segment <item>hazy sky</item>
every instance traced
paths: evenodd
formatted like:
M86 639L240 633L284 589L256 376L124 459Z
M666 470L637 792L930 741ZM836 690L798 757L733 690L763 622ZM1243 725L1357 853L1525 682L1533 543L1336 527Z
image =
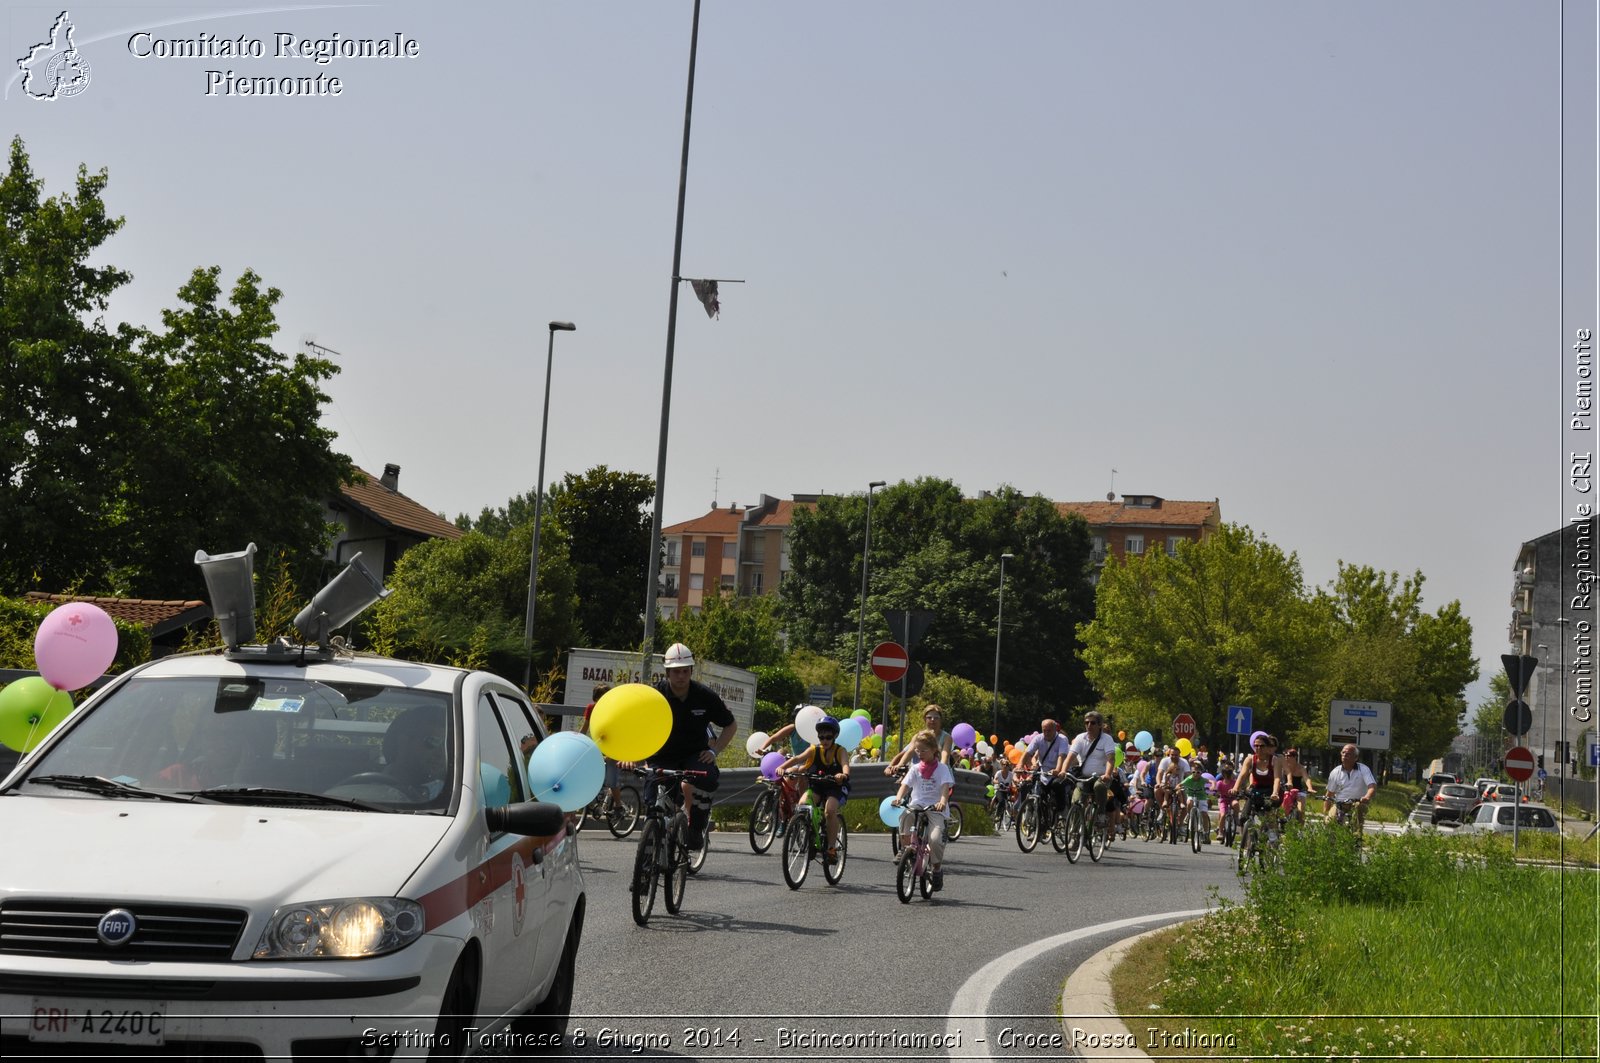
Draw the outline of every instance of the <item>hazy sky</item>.
M706 0L702 14L681 272L730 279L714 322L683 288L676 346L665 522L768 494L863 491L869 480L943 476L972 494L1004 484L1065 501L1128 492L1207 500L1300 557L1310 584L1327 583L1338 559L1427 576L1426 607L1461 599L1487 676L1504 650L1517 546L1565 521L1561 378L1567 325L1594 324L1593 14L1568 4L1564 138L1560 6L1550 2L1150 3ZM3 105L7 129L22 136L49 193L64 191L78 163L109 168L108 206L128 220L103 257L134 273L111 317L155 326L192 268L217 263L230 283L247 266L280 289L281 350L311 337L341 353L328 416L342 449L369 472L400 464L402 491L449 516L503 503L535 482L548 320L577 323L557 339L546 482L596 465L655 474L692 0L512 3L261 6L95 3L68 9L91 82L77 95L39 102L10 74ZM274 59L278 35L415 40L415 58ZM230 69L237 78L339 77L340 96L283 98L206 94ZM62 7L9 3L3 19L9 68L48 34ZM140 55L201 36L261 41L264 57Z

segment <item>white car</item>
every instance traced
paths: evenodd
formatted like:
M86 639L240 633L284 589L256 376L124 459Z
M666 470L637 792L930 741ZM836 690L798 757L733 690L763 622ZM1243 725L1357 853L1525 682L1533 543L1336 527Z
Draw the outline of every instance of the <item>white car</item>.
M1495 801L1478 805L1473 816L1462 826L1462 830L1478 832L1511 833L1513 829L1547 833L1560 833L1559 825L1550 809L1543 806L1520 803Z
M570 1005L586 898L574 837L557 805L527 801L526 754L546 735L540 718L516 686L488 673L281 645L160 659L128 672L84 704L0 784L0 1024L0 1057L71 1041L84 1056L112 1054L114 1047L163 1045L198 1058L456 1054L500 1043L521 1054L560 1044Z

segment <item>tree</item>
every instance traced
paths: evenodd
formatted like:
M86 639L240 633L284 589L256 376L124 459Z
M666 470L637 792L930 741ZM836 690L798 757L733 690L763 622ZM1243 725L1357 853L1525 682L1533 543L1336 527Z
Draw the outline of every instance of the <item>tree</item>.
M375 608L376 641L384 653L482 667L520 683L524 668L524 630L531 523L500 539L472 531L455 541L436 539L419 544L402 555L388 583L393 593ZM542 531L534 648L535 671L541 672L573 643L577 632L574 581L565 532L553 523Z
M1502 671L1497 671L1490 677L1490 694L1478 704L1471 720L1473 733L1490 740L1502 740L1505 734L1504 721L1506 705L1510 702L1510 685L1508 676Z
M136 564L126 580L133 593L198 593L204 584L191 559L195 548L222 553L255 541L265 557L281 551L299 563L303 585L315 581L330 534L323 517L325 503L355 474L348 458L332 449L334 434L320 423L321 408L329 399L320 387L338 371L330 361L300 353L288 359L269 345L278 328L273 309L283 294L247 269L235 283L223 307L218 267L196 269L178 293L183 308L163 311L164 331L146 335L140 369L144 437L126 487L127 515L121 537Z
M1097 590L1095 620L1079 628L1088 677L1117 712L1117 726L1128 731L1166 729L1179 711L1194 716L1200 738L1215 748L1225 730L1228 705L1252 705L1256 727L1282 733L1311 714L1320 621L1306 600L1299 561L1243 525L1225 524L1201 542L1180 544L1175 557L1156 550L1104 566Z
M582 638L587 646L635 649L644 634L640 603L648 574L654 478L640 473L613 472L602 464L579 475L568 473L550 494L549 509L568 537L579 605L577 619Z
M677 641L688 645L696 657L746 669L779 663L783 657L776 603L771 597L737 597L726 593L706 596L700 611L662 620L657 632L656 653Z
M79 167L74 194L44 199L21 138L11 141L8 167L0 186L0 432L0 591L20 592L30 588L108 587L110 560L124 555L110 528L121 509L115 496L135 453L128 403L138 394L132 362L133 332L126 327L109 330L103 318L111 296L131 275L113 266L89 264L102 245L125 224L121 217L109 217L102 196L109 176Z

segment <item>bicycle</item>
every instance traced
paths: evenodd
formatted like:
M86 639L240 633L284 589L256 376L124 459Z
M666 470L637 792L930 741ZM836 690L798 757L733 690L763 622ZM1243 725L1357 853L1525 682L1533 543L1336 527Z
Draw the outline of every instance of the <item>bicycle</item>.
M831 860L827 858L825 801L802 800L798 804L786 828L783 852L783 877L791 890L797 890L805 880L812 860L822 854L825 880L835 886L842 878L847 859L848 830L841 811L834 855ZM812 772L805 776L814 783L832 778L829 774Z
M1193 853L1198 854L1209 836L1209 824L1207 814L1201 810L1206 803L1204 798L1194 797L1189 802L1190 806L1187 817L1186 829Z
M912 827L912 842L896 859L896 892L901 904L909 904L914 894L920 892L924 900L930 900L933 892L931 846L927 836L930 819L926 807L909 806L914 815Z
M1242 876L1253 864L1260 869L1267 867L1270 852L1275 851L1277 840L1277 829L1267 822L1272 804L1268 798L1257 792L1251 792L1242 810L1236 808L1236 814L1241 817L1238 834L1239 846L1237 857L1237 870Z
M624 838L636 828L641 811L641 799L638 791L630 785L619 785L620 797L613 797L609 788L603 787L593 800L576 817L574 831L580 832L591 818L605 823L615 838Z
M1068 774L1066 780L1072 797L1065 813L1063 831L1065 844L1064 850L1069 862L1076 863L1087 840L1091 862L1099 862L1109 840L1109 814L1106 810L1094 808L1094 778Z
M667 913L676 915L681 909L691 858L684 836L688 829L688 817L684 808L679 784L686 779L707 774L699 771L652 769L646 774L649 797L645 809L645 820L637 847L631 883L632 911L635 924L645 926L654 907L658 889L662 894ZM702 847L702 853L709 845L708 839Z
M783 780L769 780L763 777L760 781L766 790L755 798L751 810L748 834L751 847L756 854L766 854L776 837L783 834L785 825L794 813L798 795L792 784Z
M1364 813L1360 807L1360 801L1354 799L1346 801L1335 801L1335 821L1338 825L1351 831L1355 835L1357 846L1361 844L1364 833Z
M1221 844L1232 849L1237 835L1237 825L1235 811L1236 802L1229 800L1224 808L1219 801L1218 837Z
M1015 833L1018 845L1022 852L1031 853L1037 845L1041 836L1048 835L1056 852L1063 852L1067 848L1063 817L1058 814L1047 791L1048 781L1042 775L1035 778L1033 785L1022 799L1017 813Z

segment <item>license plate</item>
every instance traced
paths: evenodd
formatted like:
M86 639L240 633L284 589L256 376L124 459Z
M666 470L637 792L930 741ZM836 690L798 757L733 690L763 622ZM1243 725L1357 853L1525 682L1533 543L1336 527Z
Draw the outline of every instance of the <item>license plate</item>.
M163 1045L166 1031L168 1005L164 1003L140 1002L107 1005L48 998L34 998L27 1017L29 1041L80 1042L125 1045Z

